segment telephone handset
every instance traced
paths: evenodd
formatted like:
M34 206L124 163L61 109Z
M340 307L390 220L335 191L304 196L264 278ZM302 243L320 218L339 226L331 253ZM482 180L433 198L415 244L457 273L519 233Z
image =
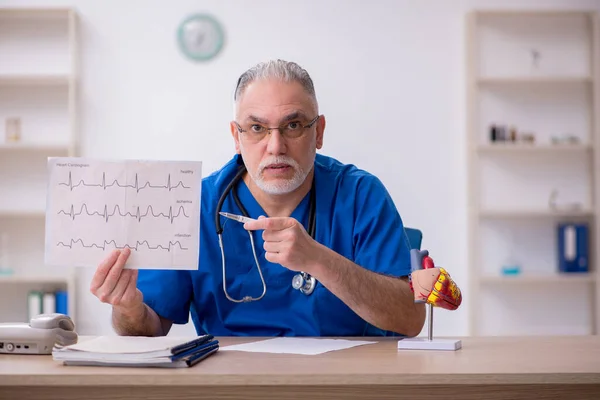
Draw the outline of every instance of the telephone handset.
M77 343L78 336L75 330L75 325L69 316L57 313L41 314L32 318L29 324L25 323L0 323L0 353L17 354L51 354L55 344L63 346L69 345Z

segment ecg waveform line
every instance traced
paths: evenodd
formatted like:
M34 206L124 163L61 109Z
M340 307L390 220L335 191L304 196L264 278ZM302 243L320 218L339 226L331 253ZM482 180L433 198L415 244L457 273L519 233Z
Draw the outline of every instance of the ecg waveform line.
M80 243L82 247L87 248L96 248L100 249L105 250L108 245L113 244L115 248L119 249L123 249L127 247L133 250L139 251L137 250L144 245L150 250L165 250L170 252L176 245L182 250L188 250L188 248L182 246L180 242L178 241L173 242L169 241L169 244L165 246L161 245L151 246L147 240L141 241L136 241L135 245L124 244L123 246L117 246L116 241L114 240L108 241L104 240L102 244L98 244L94 243L86 245L82 239L71 239L68 244L61 241L57 243L57 246L69 247L71 250L76 243Z
M79 186L94 187L99 187L105 190L113 186L117 186L121 188L134 188L139 194L139 191L146 188L159 189L167 189L170 191L179 187L187 189L191 188L184 185L182 181L179 181L174 187L171 183L171 174L169 174L165 185L153 185L148 181L143 185L139 187L138 173L135 174L135 180L133 184L121 184L116 179L111 182L113 183L106 184L106 173L103 172L101 183L86 183L83 179L74 184L72 178L72 173L69 171L68 182L59 182L58 186L68 186L71 191Z
M73 204L68 211L62 210L58 211L58 215L63 214L68 216L73 220L84 213L90 216L99 216L103 217L106 223L112 217L118 214L122 217L134 217L140 222L142 218L150 216L157 218L161 217L168 218L171 224L173 224L174 219L180 217L183 213L183 217L190 218L185 212L184 206L180 206L176 214L173 214L172 205L169 209L168 213L161 212L156 215L153 208L150 204L144 213L140 213L140 207L138 207L135 213L128 212L122 213L119 205L115 205L111 213L108 212L108 206L105 204L103 211L94 211L90 212L87 206L84 202L80 208L79 212L75 212Z

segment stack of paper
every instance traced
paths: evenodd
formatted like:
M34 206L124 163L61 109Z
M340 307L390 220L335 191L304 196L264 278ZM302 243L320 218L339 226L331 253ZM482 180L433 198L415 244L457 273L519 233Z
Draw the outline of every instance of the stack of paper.
M218 351L220 343L211 335L204 335L193 339L176 337L143 337L121 336L104 336L82 341L76 344L62 347L57 345L52 352L54 360L61 361L66 365L91 366L151 367L165 367L174 368L189 367L194 365Z

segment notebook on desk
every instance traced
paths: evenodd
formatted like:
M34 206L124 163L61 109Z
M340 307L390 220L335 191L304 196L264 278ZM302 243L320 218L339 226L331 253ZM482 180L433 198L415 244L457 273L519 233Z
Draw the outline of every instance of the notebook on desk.
M190 367L205 359L219 350L219 342L211 335L205 335L194 338L166 337L101 336L96 338L85 340L73 345L61 347L57 346L52 350L53 360L62 361L64 365L91 366L142 367L160 367L175 368Z

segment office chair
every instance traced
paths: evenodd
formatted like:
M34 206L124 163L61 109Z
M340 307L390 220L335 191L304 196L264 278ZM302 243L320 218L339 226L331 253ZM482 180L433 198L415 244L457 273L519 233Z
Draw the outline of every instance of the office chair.
M413 249L419 249L420 251L423 236L422 232L418 229L414 228L405 228L405 231L408 238L410 248Z

